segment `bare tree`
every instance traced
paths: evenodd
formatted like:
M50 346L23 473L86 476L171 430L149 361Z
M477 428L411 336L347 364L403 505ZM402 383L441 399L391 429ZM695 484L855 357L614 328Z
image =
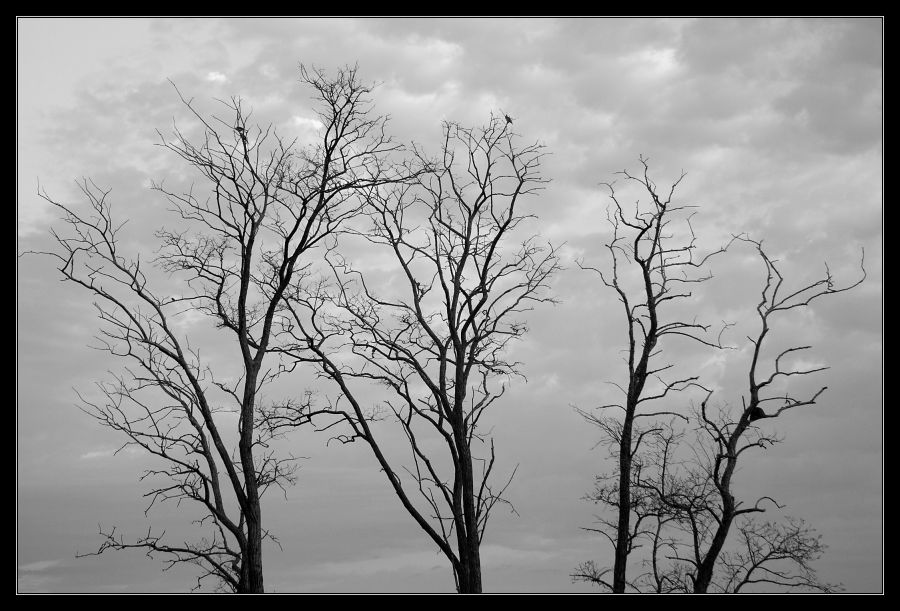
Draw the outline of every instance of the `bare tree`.
M602 480L595 492L594 500L613 507L616 512L615 522L604 521L601 528L613 545L615 559L611 579L607 580L605 571L579 571L580 578L608 585L614 594L626 592L628 557L642 533L644 493L632 490L632 479L640 472L640 465L635 462L642 440L656 429L638 427L639 419L653 419L666 413L640 410L649 403L690 388L696 384L697 376L665 380L660 374L672 368L672 364L660 363L660 341L667 337L681 337L710 346L720 347L718 340L706 339L708 325L675 317L670 320L662 317L673 302L691 297L690 286L708 280L711 276L702 269L711 257L723 252L724 247L698 258L696 242L688 212L693 206L674 204L672 200L684 173L672 184L667 193L661 192L650 177L647 159L639 157L643 172L636 176L625 170L618 173L649 196L649 203L626 210L620 202L613 184L607 183L612 204L608 215L614 234L606 246L611 258L611 269L604 270L579 263L581 268L598 274L603 284L614 290L623 307L627 324L627 386L616 385L624 394L624 403L602 405L599 412L578 411L589 421L599 426L617 457L616 475ZM677 229L671 224L680 220L684 223L684 229ZM609 409L621 410L621 415L607 415Z
M262 545L268 534L263 527L260 498L268 488L292 482L293 460L276 456L269 446L273 432L259 426L261 389L283 371L277 356L270 356L274 322L279 315L285 294L308 270L316 248L361 210L360 191L398 180L399 174L385 159L400 148L384 134L385 117L371 115L370 87L360 82L355 68L342 69L335 78L301 67L301 82L314 91L321 128L318 142L307 147L281 138L272 127L252 127L239 99L224 102L227 119L201 114L189 99L180 98L203 132L193 143L177 126L170 138L160 133L161 144L200 174L206 188L178 192L154 185L170 202L180 229L156 232L162 248L153 263L180 283L181 293L164 294L152 288L147 265L139 256L125 254L119 244L123 224L114 220L107 192L86 180L81 189L91 209L85 214L40 193L62 212L66 233L53 233L60 248L49 254L57 259L62 277L92 292L102 325L101 348L130 363L113 382L100 384L103 401L84 400L84 409L104 425L126 436L125 444L143 448L163 464L143 476L153 483L148 511L158 502L170 500L200 507L202 532L195 541L171 543L152 531L132 541L110 530L96 554L112 549L139 548L164 557L169 566L190 562L203 568L197 586L207 577L217 578L223 588L239 592L264 592ZM178 328L178 319L187 312L201 312L234 341L237 377L216 371L201 356L201 346Z
M740 235L737 239L753 245L768 272L756 311L760 322L758 334L748 339L752 348L748 374L749 387L736 414L727 404L714 411L710 403L713 392L708 390L692 420L695 430L678 432L671 421L649 430L644 452L636 459L632 473L633 497L641 500L633 505L634 513L648 524L632 533L649 548L648 571L631 584L639 591L705 593L709 591L736 592L748 584L759 583L827 592L839 590L841 586L820 581L810 565L825 550L819 536L801 521L789 518L784 522L757 522L750 517L773 506L783 508L768 495L747 504L739 500L734 489L734 476L740 457L750 450L769 448L781 439L761 426L763 420L775 418L794 408L814 405L826 388L801 397L788 390L772 391L773 385L788 378L801 377L824 371L826 367L804 367L788 363L791 357L811 346L791 346L773 355L764 349L771 329L770 322L779 313L806 307L816 299L850 290L866 279L864 265L860 280L838 289L827 265L824 277L794 289L786 289L776 262L765 253L761 243ZM575 577L605 585L604 574L593 565L582 565ZM731 552L725 546L734 526L740 535ZM599 501L610 501L598 494Z
M628 578L626 587L635 592L671 593L681 591L685 576L676 573L684 564L668 562L670 555L678 553L683 546L681 523L683 515L659 499L657 492L657 481L665 481L671 485L671 472L677 468L675 450L680 447L685 433L677 430L673 422L657 423L641 431L641 451L633 456L631 477L629 555L643 547L649 548L650 554L641 557L642 572ZM596 516L600 527L585 527L584 531L596 533L606 538L615 550L619 499L616 473L596 475L594 490L585 498L605 509L614 508L612 520L603 514ZM574 580L587 582L612 591L611 567L599 566L592 560L579 565L571 576ZM613 462L617 457L619 428L614 428L611 434L604 429L604 440L610 448ZM610 417L599 421L602 426L610 426L615 423Z
M819 535L802 520L788 517L784 522L761 522L746 520L738 525L739 547L737 551L722 553L720 565L723 575L721 588L723 592L740 593L745 586L756 584L829 593L843 591L841 584L833 584L821 581L810 563L820 558L826 549Z
M812 566L826 548L818 534L801 520L789 517L782 520L756 521L752 516L772 507L784 508L770 497L762 497L749 507L735 499L735 515L728 520L729 531L738 533L718 548L712 575L704 582L699 581L699 568L709 561L717 537L722 536L722 505L721 494L709 469L710 441L703 429L692 431L692 436L675 432L671 426L662 426L642 456L645 466L640 478L634 478L633 486L644 491L646 501L639 515L648 522L641 534L642 542L649 551L643 560L646 570L629 582L636 591L662 593L736 593L749 584L763 583L787 589L799 589L826 592L840 591L842 586L821 581ZM591 565L586 568L576 577L595 582L596 568Z
M509 343L527 332L521 315L537 303L553 301L546 293L551 275L559 268L556 251L533 238L514 242L520 226L530 216L521 211L522 199L539 191L545 181L538 172L543 150L539 144L519 145L508 121L494 116L484 128L471 129L445 122L441 156L435 161L418 152L419 164L429 170L414 184L369 190L368 212L371 225L355 235L394 259L396 273L390 282L375 283L372 270L331 253L333 282L310 283L285 296L293 318L283 331L295 344L286 350L299 361L313 361L339 389L341 397L322 408L290 404L272 414L273 426L293 425L321 413L334 413L351 428L341 441L363 440L370 448L403 506L449 560L459 593L482 592L480 547L491 511L499 503L512 475L499 486L490 484L496 458L493 442L479 426L486 409L502 396L510 378L519 375L518 364L505 357ZM384 391L384 403L407 438L412 459L405 462L391 455L373 425L380 412L372 407L373 387Z
M811 283L792 289L785 288L784 279L774 260L767 255L760 243L741 235L740 240L753 245L766 269L766 279L756 311L760 322L758 335L748 338L752 346L752 357L749 365L747 394L742 397L742 408L734 417L726 408L713 415L709 408L710 390L700 406L700 428L707 441L699 440L699 448L709 448L700 464L702 475L712 486L695 495L692 504L701 514L690 522L692 535L695 539L708 540L705 547L696 546L691 560L694 591L700 593L707 592L713 579L715 569L734 520L739 516L765 511L763 501L775 502L769 497L758 499L753 505L741 506L733 491L733 478L740 457L749 450L767 448L781 440L775 434L760 428L761 421L778 417L795 408L813 405L826 389L825 385L809 396L798 396L787 390L774 392L771 385L787 378L808 376L826 370L824 366L807 368L789 363L790 358L812 347L808 346L790 346L767 358L764 348L771 329L771 320L780 313L807 307L816 299L850 290L865 280L865 268L861 262L862 276L852 284L838 288L827 265L823 277ZM781 548L784 532L792 532L795 542L802 531L790 525L786 529L770 525L766 527L743 526L742 531L750 553L764 543L777 548ZM660 489L661 499L667 501L667 491ZM706 492L713 492L711 500L705 500ZM799 582L807 586L812 582L805 578ZM805 566L798 555L797 564Z

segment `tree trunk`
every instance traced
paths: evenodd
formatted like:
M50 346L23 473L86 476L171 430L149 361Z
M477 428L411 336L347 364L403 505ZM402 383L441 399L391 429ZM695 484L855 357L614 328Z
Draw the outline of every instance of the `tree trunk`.
M470 448L463 434L457 447L459 451L460 471L463 486L462 505L465 529L465 535L458 538L461 547L459 555L461 567L458 593L482 593L482 580L480 560L480 547L475 499L473 472Z
M694 580L694 593L707 593L708 588L712 580L716 561L723 547L728 534L733 517L733 511L724 514L721 522L715 534L707 553L698 568L696 577Z
M627 413L623 426L622 437L620 441L619 456L619 511L613 573L613 593L624 593L626 586L626 570L628 555L628 536L630 529L631 498L630 494L631 472L631 438L633 418Z
M258 366L249 367L244 389L244 401L242 407L242 415L241 438L239 442L239 451L243 473L246 501L245 517L247 526L247 547L242 560L242 582L245 575L246 593L264 593L262 561L262 523L258 484L256 476L256 469L253 458L253 441L255 398L258 370Z
M740 421L729 439L726 463L721 479L717 484L722 502L722 515L710 545L702 561L698 566L696 578L694 580L694 593L706 593L713 577L716 562L723 548L736 513L735 501L731 491L731 479L737 464L737 443L747 426L747 418L745 415ZM758 403L754 396L751 405L755 407Z
M467 546L467 550L461 550L460 557L460 563L461 567L459 578L458 593L463 594L478 594L482 593L481 573L480 562L480 549Z
M243 558L242 573L242 580L246 589L242 593L264 593L264 586L262 564L262 532L258 501L257 499L256 509L254 518L248 517L247 525L248 533L247 550ZM245 574L247 580L243 580Z

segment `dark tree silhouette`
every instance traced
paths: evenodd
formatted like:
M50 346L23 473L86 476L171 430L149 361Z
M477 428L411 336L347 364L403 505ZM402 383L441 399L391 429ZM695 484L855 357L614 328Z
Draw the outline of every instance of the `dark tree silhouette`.
M768 424L760 420L774 419L796 408L815 404L827 386L808 396L797 396L789 390L776 393L771 390L773 383L786 378L806 376L824 371L827 367L800 368L787 363L790 357L811 348L807 346L794 346L782 350L772 358L765 358L764 346L771 330L771 320L781 313L809 306L814 300L846 291L858 286L865 278L865 269L861 262L862 276L854 283L837 289L827 265L823 277L809 284L792 289L786 289L783 277L776 264L765 252L761 243L741 236L742 241L753 245L766 269L766 280L756 309L761 327L755 337L748 338L753 348L748 374L749 384L746 395L742 396L742 407L736 418L723 409L717 416L710 413L709 402L713 392L708 392L700 407L700 428L712 443L704 443L703 447L712 447L702 464L703 474L713 485L713 502L698 504L703 515L692 520L692 536L696 539L706 532L710 533L707 546L695 548L691 571L695 593L707 592L713 579L715 569L734 520L739 516L764 511L761 498L751 506L741 507L733 491L733 479L739 458L748 450L767 448L779 441L777 436L757 427ZM767 529L746 526L746 533L754 533L753 542L765 541L773 546L784 531L770 525ZM762 408L763 404L771 406L768 413Z
M736 239L754 246L768 274L756 310L761 325L757 334L748 338L752 349L748 372L749 387L737 412L725 405L714 411L710 403L713 393L708 391L693 416L693 431L678 430L673 422L657 423L645 432L644 451L633 459L631 474L631 509L636 517L632 535L632 550L639 541L650 549L646 571L628 583L636 591L705 593L710 591L736 592L748 584L759 583L827 592L839 590L841 586L820 581L810 565L825 551L819 536L800 520L788 518L783 522L757 522L751 517L771 506L782 508L773 498L764 496L747 505L739 500L734 489L734 476L739 460L747 451L766 449L781 439L768 429L768 422L795 408L813 405L827 388L800 397L788 390L772 391L773 382L823 372L827 367L804 368L790 365L789 358L811 346L793 346L769 356L764 348L771 329L771 320L780 313L809 306L816 299L850 290L866 279L863 265L861 279L838 289L827 265L823 278L794 289L786 289L783 277L775 262L765 252L761 243L740 235ZM612 588L607 570L585 562L572 577ZM593 499L599 503L616 506L608 481L600 477ZM734 527L740 535L730 550L725 546Z
M627 211L620 202L613 184L607 184L612 202L609 213L613 236L606 246L611 258L611 269L604 270L579 263L582 268L596 273L604 284L615 291L624 309L627 327L627 386L617 385L624 395L624 403L603 405L596 411L579 411L585 418L599 427L616 455L617 469L614 478L603 478L604 483L595 491L597 497L614 508L617 515L614 523L605 522L601 530L614 546L614 564L608 584L613 593L626 592L628 558L642 530L643 493L632 491L632 481L641 465L634 463L642 441L653 429L638 426L638 420L658 417L666 412L641 411L650 403L696 385L697 376L665 380L660 376L673 365L660 362L660 340L679 337L710 346L720 346L718 340L707 339L708 325L675 317L669 321L665 316L672 303L691 297L690 286L707 281L711 276L703 271L706 261L725 250L724 247L698 258L696 242L688 212L693 206L673 204L673 196L684 175L674 182L666 193L661 192L650 177L647 160L641 156L642 174L634 175L625 170L619 173L629 183L635 183L650 201ZM621 415L608 415L610 409L621 410ZM672 222L684 223L684 229L676 229Z
M190 100L180 98L202 131L193 141L176 127L169 138L160 134L161 144L200 174L206 187L173 192L160 183L153 186L172 204L180 229L156 232L162 246L153 264L181 283L178 294L164 294L151 288L151 273L142 256L126 254L121 247L124 224L114 220L108 192L85 180L81 187L90 209L83 213L40 192L63 213L64 232L53 232L59 247L53 253L63 278L92 292L102 325L100 347L130 363L113 382L99 384L103 401L83 400L87 413L159 459L160 467L148 471L150 507L167 500L200 506L197 540L174 543L151 531L136 539L125 539L114 530L101 531L105 539L96 554L112 549L139 548L164 557L169 566L188 562L202 567L197 587L207 577L217 578L223 588L239 592L264 592L262 545L268 534L263 525L259 499L268 488L292 482L293 459L276 456L269 446L272 430L259 426L262 388L285 370L271 353L274 327L282 312L284 295L307 272L319 246L362 209L361 191L397 181L403 172L387 163L388 156L401 148L384 135L385 118L371 115L370 87L360 82L355 68L342 69L334 78L301 67L301 81L314 92L322 125L317 143L306 148L282 139L272 127L250 126L239 98L224 103L229 118L202 115ZM232 341L241 375L234 381L213 370L201 355L201 345L176 325L185 312L202 312Z
M479 426L484 412L502 396L510 378L518 376L518 364L505 357L507 345L527 332L521 315L537 303L553 301L547 294L548 280L558 268L556 251L532 238L515 241L529 215L521 211L523 199L538 192L545 181L538 172L543 150L539 144L520 145L503 118L493 117L485 127L471 129L445 122L441 155L436 161L418 151L419 164L428 170L413 184L370 190L367 211L371 224L354 235L392 258L396 267L393 280L376 282L373 269L330 252L332 282L308 283L286 297L294 320L283 332L295 342L289 352L299 361L314 361L339 390L341 398L320 409L309 404L286 406L272 414L273 427L289 426L328 411L351 427L340 439L367 442L402 505L450 562L459 593L482 592L480 548L491 511L500 502L511 475L498 486L490 484L496 458L493 441ZM406 463L393 457L373 424L379 412L371 407L378 392L387 393L383 402L408 440L411 459Z
M765 584L778 587L831 593L843 590L841 584L832 584L821 581L810 564L821 557L826 548L819 535L801 519L788 518L782 522L757 522L749 519L738 525L739 540L737 551L721 554L722 592L739 593L746 586L753 584Z

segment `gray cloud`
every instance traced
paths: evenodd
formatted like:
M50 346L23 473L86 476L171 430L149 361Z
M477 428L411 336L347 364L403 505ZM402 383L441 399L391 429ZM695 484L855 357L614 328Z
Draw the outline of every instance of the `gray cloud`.
M797 283L821 273L826 259L840 282L856 278L860 247L866 247L869 280L855 291L819 303L808 316L786 317L778 341L813 343L810 358L832 366L822 382L831 388L812 414L778 419L786 441L743 468L741 491L771 493L819 528L832 548L820 564L824 579L842 581L852 590L878 590L882 552L882 248L882 23L866 19L791 20L469 20L226 20L142 21L131 42L97 48L58 96L45 96L47 78L68 65L48 54L20 84L20 131L19 250L47 248L47 208L34 194L34 172L53 195L72 203L79 199L73 180L86 175L111 188L116 211L129 220L126 247L150 255L154 229L170 221L164 200L148 189L151 178L186 187L194 178L155 142L176 123L189 130L192 122L166 78L206 111L216 109L215 97L244 96L259 122L274 122L285 134L300 135L312 113L308 93L298 85L298 62L330 69L358 62L363 79L381 82L373 97L398 138L436 150L442 118L481 124L491 112L508 111L525 141L542 140L549 148L544 173L554 181L530 206L539 218L531 227L556 244L565 242L569 268L554 281L562 304L531 313L527 339L511 348L526 374L490 415L504 474L520 465L510 493L520 516L498 514L486 538L486 588L578 592L567 576L576 563L605 555L601 540L583 535L596 508L580 499L606 464L597 434L572 410L607 403L624 371L621 307L596 279L574 267L573 256L604 266L606 191L598 185L645 154L660 185L688 172L679 194L699 206L694 225L704 249L724 242L731 233L747 231L777 252L788 278ZM95 548L97 521L144 532L140 456L105 457L120 441L78 412L71 388L85 389L119 365L86 348L98 322L85 294L60 283L47 260L28 256L18 260L18 571L20 591L183 590L194 584L188 571L160 573L160 564L135 553L73 560L73 551ZM267 549L267 580L280 591L451 590L450 570L432 564L430 543L407 518L362 448L325 447L325 438L303 434L292 449L308 458L288 499L267 499L266 519L285 547ZM714 263L715 281L698 293L694 308L702 319L742 321L729 337L736 345L751 331L762 269L749 251L738 249ZM721 388L720 401L738 405L746 367L746 351L720 358L676 342L667 352L685 371L697 366ZM73 40L90 30L99 37L108 21L69 24L72 38L41 39L60 57L80 53ZM186 523L176 512L162 512L152 521L177 535ZM225 364L234 347L213 340L209 356ZM304 374L289 388L320 385ZM204 343L216 332L197 326ZM177 288L160 276L163 291Z

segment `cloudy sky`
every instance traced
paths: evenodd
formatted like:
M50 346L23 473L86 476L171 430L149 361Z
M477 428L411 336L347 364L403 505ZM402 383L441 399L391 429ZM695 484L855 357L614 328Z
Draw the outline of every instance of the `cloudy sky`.
M600 184L645 155L661 185L686 171L680 201L698 206L695 227L705 247L741 231L764 241L790 282L809 282L829 264L839 283L857 279L860 248L865 248L868 279L856 289L786 317L776 329L780 342L813 344L809 358L832 368L808 384L830 387L818 405L776 420L783 443L743 464L736 483L738 495L769 494L819 530L830 550L817 564L821 577L858 592L883 588L882 214L883 176L883 33L880 19L697 20L587 19L512 20L233 20L17 20L17 250L43 249L55 216L35 194L38 183L59 200L78 205L75 180L86 176L111 189L117 216L132 219L128 245L148 254L154 249L151 230L171 221L149 181L184 175L175 158L157 146L156 130L191 122L168 80L207 109L219 98L242 97L259 123L272 123L287 136L310 130L310 94L297 83L299 62L330 70L357 62L362 79L381 83L373 95L395 138L438 149L442 119L478 125L500 110L512 115L522 139L547 145L544 173L553 181L532 205L534 231L563 247L568 267L553 284L561 304L533 312L528 338L513 348L528 379L508 393L490 416L502 468L519 467L509 495L519 515L497 513L486 534L483 556L485 591L590 592L567 576L578 562L610 558L601 541L580 529L591 525L595 508L580 498L591 488L593 474L610 468L594 430L574 412L611 401L611 381L622 380L624 329L614 296L571 263L577 257L602 266L607 199ZM75 389L84 389L118 365L88 348L98 323L88 295L61 282L48 260L28 256L17 261L17 575L19 591L183 591L195 583L189 568L163 572L161 563L130 552L76 559L98 545L97 523L133 534L145 533L141 454L112 454L120 440L76 409ZM266 586L272 591L453 591L452 574L427 538L415 527L362 447L325 447L325 438L302 434L291 441L295 454L306 456L297 486L265 503L266 525L283 543L265 550ZM700 316L741 323L727 340L737 346L754 329L752 315L764 270L749 250L737 248L712 266L716 278L695 301ZM739 404L749 354L744 348L714 356L674 342L667 353L720 390L721 400ZM153 524L177 537L192 527L173 507L151 514Z

